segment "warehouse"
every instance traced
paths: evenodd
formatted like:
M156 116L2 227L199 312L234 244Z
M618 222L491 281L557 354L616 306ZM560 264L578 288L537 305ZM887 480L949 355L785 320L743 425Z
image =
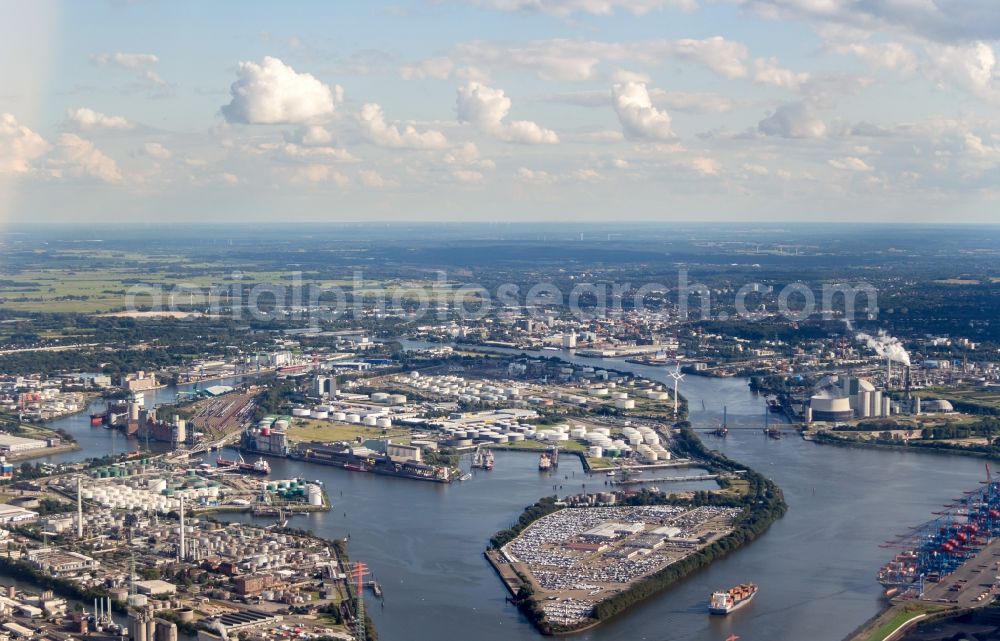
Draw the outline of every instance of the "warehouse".
M5 453L20 453L45 448L47 445L45 441L14 436L6 434L0 434L0 452Z
M38 517L38 513L25 509L21 507L7 504L0 504L0 524L5 524L18 523L33 520Z
M51 548L42 548L29 552L28 557L29 561L39 568L56 574L94 569L98 564L93 558L73 552Z

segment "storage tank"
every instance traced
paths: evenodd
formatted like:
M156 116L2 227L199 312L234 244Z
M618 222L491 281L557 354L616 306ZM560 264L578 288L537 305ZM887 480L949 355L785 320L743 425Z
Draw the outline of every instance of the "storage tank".
M363 420L363 424L366 426L370 426L374 427L377 423L377 417L373 415L366 415Z
M325 420L329 418L329 415L327 411L313 410L310 415L312 419L321 420Z
M295 417L308 417L310 414L310 410L306 408L292 408L292 415Z
M407 397L402 394L393 394L389 396L389 402L393 404L400 405L407 403Z
M314 484L309 484L307 487L307 496L309 505L316 506L322 505L322 495L320 487Z
M588 448L588 456L592 458L603 458L603 448L599 446L592 446Z
M381 417L376 419L376 426L380 428L387 428L391 427L392 423L391 419L385 417Z
M333 412L335 413L331 414L331 418L336 421L340 421L342 422L346 420L346 413L344 412Z

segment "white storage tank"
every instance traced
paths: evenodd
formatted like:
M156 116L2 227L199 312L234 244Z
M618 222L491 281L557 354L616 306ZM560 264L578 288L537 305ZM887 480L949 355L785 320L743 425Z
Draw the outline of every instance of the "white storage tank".
M377 426L377 417L373 415L369 415L364 417L363 424L367 426Z
M635 401L631 399L619 399L615 401L615 407L619 409L633 409L635 406Z
M603 458L603 448L599 446L592 446L588 448L588 456L592 458Z
M387 428L391 427L392 423L391 419L385 417L381 417L376 419L376 426L380 428Z
M346 415L346 420L348 423L352 423L356 424L361 422L361 417L357 414L351 413Z
M310 414L310 410L306 408L292 408L292 416L297 417L308 417Z
M333 420L342 422L346 420L346 413L342 412L335 412L330 416Z
M329 415L327 411L323 410L313 410L310 415L312 419L323 420L328 419Z
M393 404L397 405L401 405L407 403L407 397L402 394L393 394L389 396L388 401Z

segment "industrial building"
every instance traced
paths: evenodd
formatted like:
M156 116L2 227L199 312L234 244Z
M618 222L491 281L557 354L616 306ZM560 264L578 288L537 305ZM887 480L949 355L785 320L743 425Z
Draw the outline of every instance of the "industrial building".
M14 454L26 452L47 447L47 443L45 441L14 436L7 434L0 434L0 452L5 453Z
M816 386L806 411L806 422L837 422L869 418L882 418L891 416L893 412L891 398L878 389L868 380L847 376L830 375L823 378Z

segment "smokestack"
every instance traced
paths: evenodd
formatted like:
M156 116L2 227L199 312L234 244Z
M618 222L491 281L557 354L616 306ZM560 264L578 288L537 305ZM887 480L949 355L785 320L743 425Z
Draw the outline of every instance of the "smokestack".
M891 369L892 358L887 355L887 372L886 387L887 392L891 388L892 368Z
M909 399L911 398L911 368L908 364L906 367L906 375L905 382L906 398Z
M179 555L179 561L183 561L185 557L185 517L184 513L185 501L183 494L180 499L180 532Z
M83 522L82 499L82 479L78 477L77 482L77 532L78 538L83 539Z

